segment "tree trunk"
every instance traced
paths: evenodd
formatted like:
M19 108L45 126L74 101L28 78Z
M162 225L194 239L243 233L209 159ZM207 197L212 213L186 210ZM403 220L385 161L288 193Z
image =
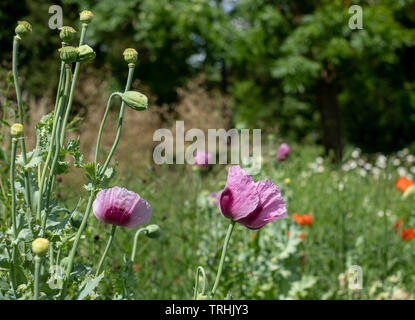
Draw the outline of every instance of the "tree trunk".
M341 161L342 157L343 144L342 143L341 120L339 106L337 98L337 92L335 82L323 77L317 88L318 102L323 132L323 142L325 147L326 155L333 153L334 159L337 162Z

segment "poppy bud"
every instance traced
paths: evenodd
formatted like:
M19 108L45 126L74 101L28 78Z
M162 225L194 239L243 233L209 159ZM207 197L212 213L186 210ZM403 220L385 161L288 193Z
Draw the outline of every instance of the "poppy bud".
M61 30L59 36L62 41L66 43L68 43L72 40L73 36L76 32L77 31L73 28L69 26L63 26L63 27L59 29Z
M77 61L83 62L87 62L91 61L96 57L96 53L94 51L90 46L86 45L82 45L76 49L78 49L78 56Z
M137 61L138 57L138 53L135 49L131 48L126 48L123 53L124 59L127 63L135 63Z
M49 246L49 242L47 239L43 238L36 238L32 243L32 250L35 254L40 256L45 254L47 251Z
M81 212L77 211L75 211L72 215L70 221L70 223L73 227L78 228L79 228L82 222L83 218L83 214Z
M72 46L66 46L59 49L60 55L61 60L65 62L66 64L70 64L76 61L78 56L78 49Z
M15 29L16 34L21 38L31 33L32 31L32 27L30 23L26 21L18 21L18 24Z
M135 91L128 91L122 94L122 100L129 106L133 109L139 111L146 109L148 105L148 100L146 96L145 95Z
M159 226L155 224L152 224L146 227L147 233L146 232L147 237L152 238L157 238L161 236L162 234L161 230Z
M18 138L22 136L23 136L23 125L19 123L16 123L11 126L11 134L13 138Z
M93 17L93 13L91 11L87 10L83 10L80 14L80 21L87 24L91 22Z

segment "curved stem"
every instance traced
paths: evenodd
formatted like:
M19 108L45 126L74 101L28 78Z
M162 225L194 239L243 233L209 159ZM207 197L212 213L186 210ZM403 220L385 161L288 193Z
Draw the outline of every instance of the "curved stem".
M117 225L112 225L111 233L109 238L105 249L100 261L95 275L97 276L99 275L104 261L113 241Z
M21 92L18 79L18 72L17 68L18 52L20 38L17 36L15 36L13 42L12 68L13 77L17 100L18 110L18 115L19 121L23 126L24 122L23 113L23 108L21 96ZM24 172L25 190L25 194L28 206L32 211L32 205L30 187L29 177L29 173L25 168ZM21 140L21 148L23 159L24 164L27 164L27 159L24 135Z
M236 221L231 221L231 224L229 225L225 240L223 245L221 257L214 285L211 292L211 297L213 297L217 289L221 275L226 254L227 247L234 228L235 222Z
M38 300L39 298L39 279L40 275L41 259L40 257L36 255L34 259L35 260L35 264L34 283L34 300Z
M113 97L119 95L117 96L121 96L121 93L117 92L113 92L108 99L106 109L103 116L98 134L97 138L95 154L95 163L99 162L98 161L98 155L100 147L101 138L103 130L111 105Z
M206 276L204 268L200 266L198 266L196 271L195 280L194 296L193 299L195 300L197 299L199 282L199 272L201 272L203 281L202 284L202 290L201 294L204 295L206 288Z
M46 223L49 209L50 195L52 191L52 186L54 179L55 175L54 173L57 162L59 158L60 152L60 147L59 134L55 134L56 142L56 148L50 171L49 181L47 191L47 197L45 207L45 213L42 219L42 227L41 236L45 235ZM69 67L66 67L65 76L65 85L64 92L61 103L57 111L56 126L57 132L59 132L60 127L62 120L62 115L67 99L69 90L69 86L71 71Z
M15 242L17 238L17 232L16 209L16 202L15 179L15 163L17 144L17 139L12 137L11 165L10 172L11 198L12 227L14 240ZM11 275L13 290L16 291L16 274L15 270L16 264L16 243L14 243L13 246L12 254Z
M147 229L145 228L140 228L135 234L134 239L132 252L130 261L134 261L134 260L136 253L138 238L141 232L146 233L147 231Z
M75 67L71 88L68 103L64 117L63 122L63 123L60 135L60 146L62 146L64 142L67 126L67 124L73 101L76 84L79 72L80 64L79 60L75 65ZM79 46L83 45L84 43L86 32L88 25L89 24L82 24L82 28L80 40L79 42Z
M103 174L107 168L112 157L118 144L121 134L123 119L125 107L125 103L123 101L121 104L119 116L118 127L116 137L113 144L111 149L104 164L104 165L98 173L98 175ZM134 72L135 67L134 64L129 64L129 69L127 81L125 89L126 92L130 89Z

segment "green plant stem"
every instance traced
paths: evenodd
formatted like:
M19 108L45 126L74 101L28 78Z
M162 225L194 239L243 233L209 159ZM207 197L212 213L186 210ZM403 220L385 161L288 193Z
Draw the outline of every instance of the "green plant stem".
M78 61L75 65L74 75L73 76L70 93L69 98L64 117L60 135L60 146L62 146L64 142L67 126L67 124L73 101L75 89L80 67L80 62ZM82 24L81 38L80 36L79 46L83 45L85 40L85 37L88 25L88 24Z
M118 144L119 140L121 136L122 126L124 114L125 107L125 103L123 101L121 104L119 116L118 127L116 136L111 149L104 164L104 165L98 173L98 175L100 175L104 173L107 168L112 157ZM129 64L129 69L127 81L125 88L125 91L128 91L130 89L133 77L135 67L134 64Z
M18 51L20 38L17 36L15 36L13 42L12 68L13 77L17 100L18 110L18 115L19 121L22 125L24 124L23 109L20 86L19 86L17 65L18 55ZM27 204L30 210L32 210L31 191L30 183L29 178L29 172L24 168L25 193ZM25 143L24 136L21 139L21 148L23 159L24 164L27 164L27 159Z
M135 234L134 238L133 247L131 255L131 261L135 261L134 260L136 253L138 238L141 233L146 233L147 231L147 229L145 228L140 228Z
M47 158L44 165L40 179L39 186L37 209L37 213L36 218L39 222L41 218L41 207L43 195L43 189L46 177L46 172L52 158L53 149L54 145L57 128L56 114L59 113L59 109L62 104L61 102L62 98L61 96L60 98L56 100L55 105L55 115L52 130L49 146ZM65 85L66 87L66 82L70 80L65 78ZM58 87L58 92L60 92L59 88Z
M104 126L111 106L112 100L115 96L121 96L121 93L117 92L113 92L108 99L106 109L104 113L104 115L101 121L101 122L97 138L95 154L95 157L94 160L96 164L98 161L98 157L100 146L101 139Z
M196 272L195 278L195 282L194 295L193 300L196 300L198 295L199 279L199 273L202 273L203 282L202 283L202 290L201 295L204 295L206 288L206 276L204 268L200 266L198 266Z
M39 281L41 265L41 257L40 257L36 255L34 259L35 260L35 264L34 283L34 300L38 300L39 298Z
M228 229L223 246L222 251L221 257L216 277L214 285L211 292L211 298L213 298L218 286L222 271L225 257L226 256L226 252L229 242L231 236L235 225L235 221L231 221L230 225L229 225Z
M97 268L95 276L96 275L97 277L100 273L105 259L113 241L117 225L112 225L111 233L109 238L105 249Z
M85 212L83 219L77 233L69 256L68 263L66 271L66 280L64 281L68 281L73 268L73 262L76 251L79 241L87 222L92 206L93 201L96 195L96 191L91 191L90 194Z
M58 161L60 153L60 147L59 134L55 134L56 142L56 148L50 171L49 181L47 191L45 209L45 214L42 218L42 227L41 236L44 236L46 230L46 224L49 208L50 197L52 190L52 185L54 180L55 174L54 175L56 165ZM65 76L65 83L64 92L61 103L57 112L58 115L56 119L56 131L59 132L60 126L62 122L62 117L64 109L68 96L69 88L69 84L71 76L71 69L68 67L66 67Z
M11 197L12 228L14 240L12 241L17 241L17 229L16 208L16 201L15 178L15 164L17 144L17 138L12 138L11 162L10 173ZM13 290L16 291L16 275L15 268L17 264L16 248L17 244L13 242L12 258L11 271L11 275Z

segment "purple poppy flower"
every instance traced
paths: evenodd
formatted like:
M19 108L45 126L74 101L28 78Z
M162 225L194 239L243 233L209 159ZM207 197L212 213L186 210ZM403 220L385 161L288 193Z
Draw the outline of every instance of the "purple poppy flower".
M286 143L282 143L279 147L276 153L276 157L278 161L283 161L289 154L291 150L291 148Z
M93 203L93 212L98 219L105 224L112 224L125 227L135 227L141 224L147 223L150 219L152 211L151 206L137 194L124 188L116 187L102 190L98 193L94 202Z
M213 155L204 151L202 151L196 150L196 152L194 158L194 164L199 167L207 167L210 159L214 156Z
M270 181L266 180L260 181L255 183L249 175L242 169L238 166L231 166L228 172L228 176L226 185L219 197L219 204L220 210L223 216L239 223L250 229L258 229L270 222L285 217L287 213L284 200L281 195L279 188Z

